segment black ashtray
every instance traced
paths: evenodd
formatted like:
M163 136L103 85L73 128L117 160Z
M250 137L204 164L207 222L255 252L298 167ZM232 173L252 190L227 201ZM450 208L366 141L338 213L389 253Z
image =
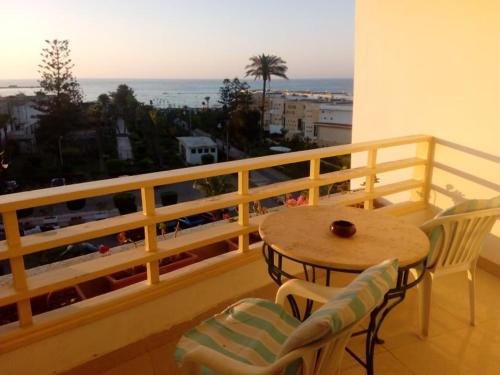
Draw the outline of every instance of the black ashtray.
M336 235L341 237L348 238L352 236L356 233L356 228L354 224L354 223L344 220L336 220L338 221L333 221L330 227L331 232Z

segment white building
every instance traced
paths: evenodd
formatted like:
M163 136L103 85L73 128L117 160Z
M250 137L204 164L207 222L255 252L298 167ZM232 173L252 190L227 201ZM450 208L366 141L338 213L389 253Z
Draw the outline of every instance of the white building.
M286 98L280 95L271 97L271 107L269 113L270 118L269 125L269 132L272 134L280 134L285 125L285 119L284 115L285 111L285 106Z
M34 108L36 104L36 97L30 96L19 95L4 98L0 98L0 113L4 113L10 115L11 120L7 127L7 137L14 140L18 143L20 151L23 153L28 153L33 152L36 145L35 131L37 126L38 116L40 112Z
M327 146L352 143L352 118L353 108L352 104L321 104L319 107L319 119L315 122L313 130L314 134L313 135L305 134L317 142L321 146Z
M211 138L204 136L191 136L189 137L177 137L179 144L179 149L180 153L185 161L189 164L193 165L198 164L202 164L202 156L206 154L211 154L214 158L214 162L217 162L217 145Z

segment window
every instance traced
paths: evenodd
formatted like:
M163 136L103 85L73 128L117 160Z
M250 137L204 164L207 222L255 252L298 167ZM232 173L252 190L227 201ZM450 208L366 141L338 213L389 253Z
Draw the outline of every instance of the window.
M315 124L313 133L314 137L317 137L318 135L318 126L316 125Z
M192 154L195 154L196 153L196 149L194 148L192 148L191 151Z
M208 148L204 148L204 153L208 153L209 151L209 149Z
M302 131L304 130L303 127L303 123L302 119L298 119L298 122L297 127L298 131Z
M198 152L199 154L203 153L203 149L202 148L198 148Z
M210 148L210 152L213 153L215 153L216 149L215 151L215 148L211 147L213 148Z

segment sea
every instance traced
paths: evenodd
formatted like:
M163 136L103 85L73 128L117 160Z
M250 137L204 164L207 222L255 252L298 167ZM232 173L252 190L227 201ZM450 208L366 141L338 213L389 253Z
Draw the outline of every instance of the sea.
M112 92L121 84L126 84L133 89L139 101L162 108L170 108L186 106L196 108L201 107L205 97L210 97L209 106L218 106L219 89L222 85L223 79L106 79L78 79L85 101L95 101L100 94ZM286 80L280 79L272 80L270 84L271 90L303 91L318 92L336 92L353 93L353 79L331 79L292 79ZM12 80L0 79L0 97L19 94L32 95L39 90L37 80ZM262 88L262 82L258 80L245 80L251 88L257 90Z

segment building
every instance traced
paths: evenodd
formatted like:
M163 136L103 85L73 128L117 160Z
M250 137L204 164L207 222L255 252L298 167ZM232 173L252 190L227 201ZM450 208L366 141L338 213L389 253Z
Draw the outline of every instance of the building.
M313 134L308 133L307 135L321 146L330 146L334 145L347 144L351 143L352 137L352 104L320 104L319 109L319 119L314 123Z
M305 101L295 98L291 99L287 98L285 105L284 121L286 133L286 137L290 138L296 135L303 137L305 133L305 115L306 105Z
M16 95L18 96L12 96L0 98L0 113L2 113L10 115L10 120L7 129L7 138L15 140L19 147L20 152L25 153L30 153L34 151L36 147L36 138L35 133L38 119L39 111L35 109L36 103L36 96Z
M270 91L266 97L266 106L264 118L264 129L273 134L279 134L284 132L287 138L298 136L306 140L312 141L324 146L350 143L352 128L352 95L345 93L323 93ZM255 110L261 108L256 104L261 102L261 92L253 92Z
M195 165L202 164L202 156L207 154L214 156L214 162L218 161L217 154L217 145L211 138L204 136L192 136L190 137L177 137L179 144L179 151L186 163L191 165Z
M285 108L286 98L281 94L279 95L273 95L270 99L269 122L269 130L270 134L281 134L283 129L285 128Z

